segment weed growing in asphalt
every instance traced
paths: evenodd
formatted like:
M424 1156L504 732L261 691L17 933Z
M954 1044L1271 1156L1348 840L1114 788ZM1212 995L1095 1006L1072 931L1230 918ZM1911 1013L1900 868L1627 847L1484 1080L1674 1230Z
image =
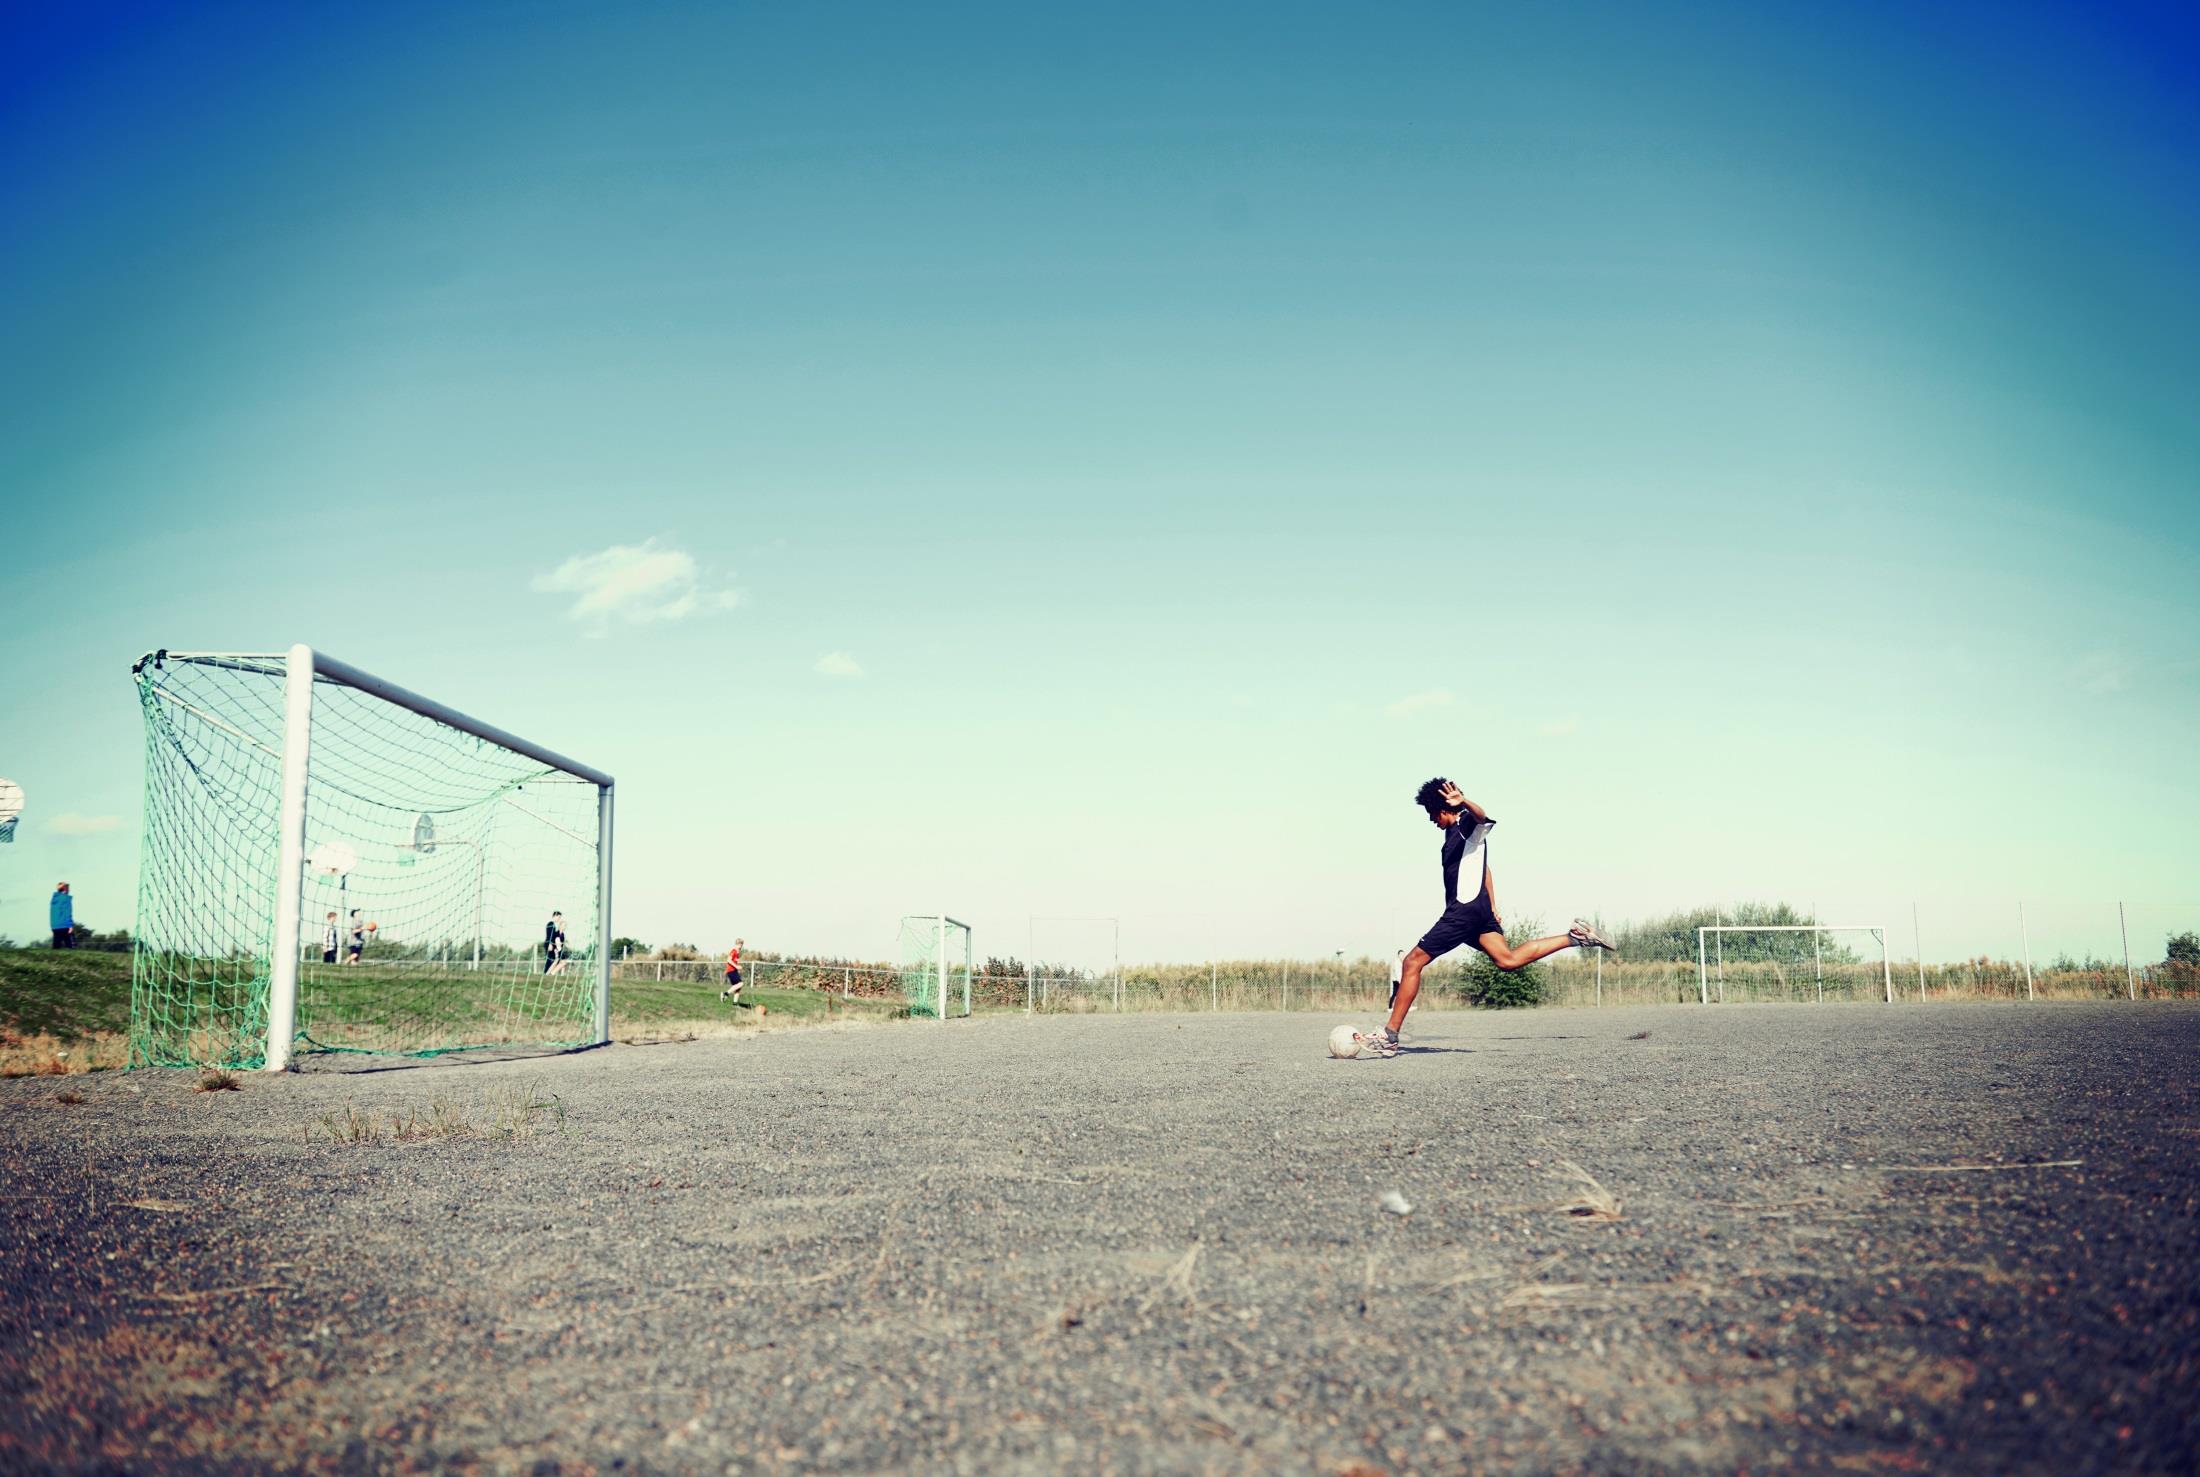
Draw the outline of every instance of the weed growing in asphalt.
M236 1073L220 1068L213 1068L204 1071L192 1090L202 1093L242 1090L242 1082Z
M515 1141L546 1132L563 1133L568 1115L560 1098L532 1081L490 1089L470 1104L437 1095L425 1104L411 1104L381 1112L360 1109L354 1102L320 1114L305 1127L304 1138L308 1143L323 1135L332 1143L351 1146L372 1146L386 1139L404 1144L463 1138Z

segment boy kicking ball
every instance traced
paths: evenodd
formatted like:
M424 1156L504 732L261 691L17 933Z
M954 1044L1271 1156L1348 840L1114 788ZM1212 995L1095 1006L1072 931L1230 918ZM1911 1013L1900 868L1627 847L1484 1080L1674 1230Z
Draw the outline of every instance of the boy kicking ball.
M1399 1032L1419 990L1422 973L1428 963L1465 943L1473 943L1502 970L1512 971L1569 947L1613 948L1580 918L1566 934L1541 938L1516 946L1507 943L1496 907L1486 841L1494 822L1449 780L1438 776L1422 784L1414 799L1444 835L1441 853L1446 904L1443 914L1405 958L1387 1024L1366 1042L1382 1057L1395 1057L1399 1051Z

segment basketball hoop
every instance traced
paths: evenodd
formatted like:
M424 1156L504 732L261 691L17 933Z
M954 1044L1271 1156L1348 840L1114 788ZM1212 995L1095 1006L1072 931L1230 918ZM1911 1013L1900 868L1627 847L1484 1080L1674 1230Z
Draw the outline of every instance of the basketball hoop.
M24 792L20 785L10 780L0 779L0 844L10 843L14 840L16 825L24 805Z
M357 865L358 860L356 850L343 840L324 842L307 857L307 865L310 870L324 875L342 878Z

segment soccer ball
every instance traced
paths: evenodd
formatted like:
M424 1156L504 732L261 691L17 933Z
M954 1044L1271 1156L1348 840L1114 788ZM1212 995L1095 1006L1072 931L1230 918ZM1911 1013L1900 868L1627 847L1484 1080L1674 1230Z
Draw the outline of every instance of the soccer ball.
M1332 1058L1349 1059L1360 1056L1363 1034L1359 1029L1349 1024L1340 1024L1331 1031L1328 1040L1328 1052Z

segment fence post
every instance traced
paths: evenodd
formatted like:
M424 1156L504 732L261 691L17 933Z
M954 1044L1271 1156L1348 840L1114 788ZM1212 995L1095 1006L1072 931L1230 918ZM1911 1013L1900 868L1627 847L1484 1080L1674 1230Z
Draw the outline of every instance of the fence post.
M2036 999L2032 966L2029 951L2028 928L2023 905L2020 899L2019 905L2020 923L2020 937L2022 941L2028 1000Z
M2127 975L2127 989L2130 999L2136 1001L2136 984L2131 962L2128 938L2128 925L2123 901L2119 899L2119 925L2122 942Z
M1921 932L1919 926L1917 904L1913 901L1913 942L1916 953L1917 974L1920 997L1920 1003L1924 1003L1926 999L1925 977L1922 958Z

